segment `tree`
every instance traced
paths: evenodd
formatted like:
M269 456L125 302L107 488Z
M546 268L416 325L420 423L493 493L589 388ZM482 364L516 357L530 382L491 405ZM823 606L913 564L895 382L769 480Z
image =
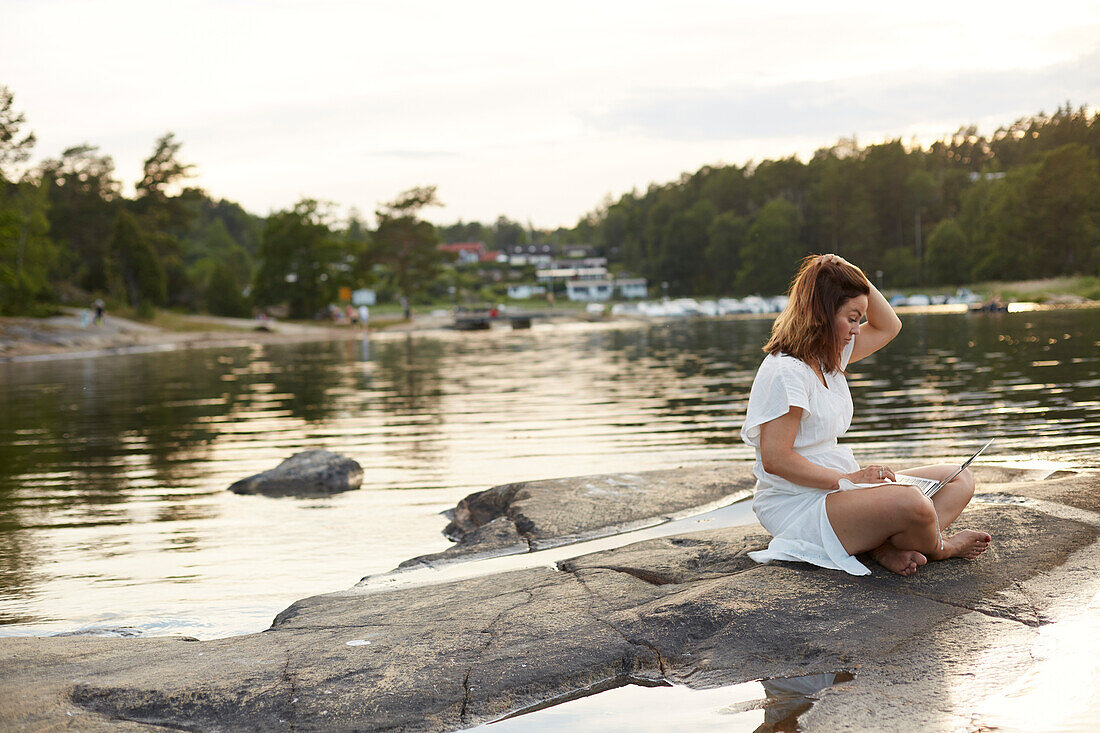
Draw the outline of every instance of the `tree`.
M343 263L343 248L341 243L332 233L319 202L311 199L303 199L292 209L279 212L269 217L262 234L258 256L259 264L254 283L253 296L257 305L266 306L286 303L293 318L309 318L324 309L334 298L336 286L335 274Z
M1094 273L1100 262L1096 257L1100 252L1100 171L1096 160L1090 157L1086 147L1078 143L1069 143L1044 154L1032 174L1022 181L1023 195L1022 238L1030 245L1026 263L1029 270L1039 276L1065 275L1080 272Z
M144 236L133 216L123 210L117 217L111 244L111 251L115 258L131 304L141 315L147 317L152 315L154 307L164 302L165 296L165 277L163 269L154 249Z
M436 228L431 224L418 218L419 213L425 206L441 206L434 186L412 188L402 193L393 201L382 205L376 212L378 227L374 235L375 249L380 261L389 268L394 289L403 297L406 304L411 303L413 297L425 291L440 274L445 255L438 249L439 238Z
M875 251L868 252L859 264L866 269L877 269L883 265L882 256L887 249L903 246L907 229L903 211L905 184L911 164L899 139L882 144L870 146L864 151L861 173L875 219L876 224Z
M50 295L50 275L58 258L58 249L48 235L49 223L47 218L48 204L42 188L29 179L16 183L0 182L0 313L34 313Z
M49 237L48 200L40 186L20 169L21 164L27 161L35 144L35 134L23 130L25 115L13 109L14 96L6 87L0 85L0 313L34 312L39 301L48 300L50 276L58 257L57 247Z
M731 211L716 216L712 222L708 231L708 244L705 257L707 269L711 276L714 292L718 294L732 294L735 289L737 274L741 264L741 255L748 233L748 223L746 218L737 215Z
M216 262L211 273L206 290L206 306L210 313L217 315L233 317L245 317L249 315L249 306L235 275L229 266L222 262Z
M0 85L0 181L17 181L20 177L18 166L27 161L36 143L36 135L32 132L24 132L23 127L26 121L23 113L14 110L14 95L6 86Z
M176 140L173 132L168 132L157 139L153 153L143 162L143 176L135 186L136 198L140 199L144 198L163 199L167 198L170 187L193 175L194 165L181 163L177 157L183 143Z
M511 220L504 216L499 216L494 226L495 242L495 248L503 250L505 248L517 245L527 244L527 233L522 224Z
M786 291L797 262L804 253L799 237L800 220L796 206L784 198L774 198L763 207L748 231L747 241L742 250L742 265L736 279L737 290L742 293L778 294Z
M54 239L67 245L67 260L60 275L89 291L106 291L109 286L109 248L114 229L121 184L114 178L114 163L110 156L100 154L95 146L84 144L66 149L59 159L46 160L39 167L40 185L46 190L49 203L49 222L51 234Z
M659 275L662 281L667 281L673 294L689 295L710 287L710 279L706 271L706 252L709 242L708 229L715 215L714 207L708 201L701 201L687 211L675 214L667 224L660 243L661 259L659 265Z
M958 221L952 217L940 221L929 236L926 250L925 271L927 281L933 284L963 284L969 280L972 264L966 235Z
M907 176L904 186L904 193L907 211L911 212L914 229L915 252L914 258L917 264L917 282L923 282L924 252L924 236L923 229L927 222L926 215L931 206L935 203L939 193L938 188L932 176L925 170L914 170Z
M153 153L144 161L142 177L135 186L135 198L132 209L147 241L153 246L159 257L166 275L168 301L173 304L194 306L188 297L194 290L183 263L183 246L180 239L189 231L193 211L187 204L188 196L170 194L173 188L192 175L194 165L181 163L177 157L182 143L175 140L174 133L169 132L157 139Z

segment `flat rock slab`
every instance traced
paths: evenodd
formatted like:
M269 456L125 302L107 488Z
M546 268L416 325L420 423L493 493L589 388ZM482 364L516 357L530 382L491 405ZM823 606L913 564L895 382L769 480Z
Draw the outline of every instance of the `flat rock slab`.
M323 496L358 489L362 483L363 473L361 466L352 459L326 450L316 449L297 453L283 461L277 467L235 482L228 490L238 494L260 494L274 497L297 496Z
M458 503L444 532L456 545L442 552L410 559L402 563L402 567L436 563L494 553L536 550L659 523L722 501L727 502L750 495L756 483L750 466L744 463L711 463L668 470L594 475L504 484L469 495Z
M766 544L768 537L756 524L655 539L542 567L400 590L361 587L301 600L280 614L266 633L201 642L164 639L0 638L0 727L49 730L72 726L87 730L156 726L208 730L452 730L492 720L591 687L660 680L700 687L845 670L857 671L856 680L826 692L824 703L802 722L805 730L832 730L845 726L843 694L861 701L859 726L956 730L966 713L924 687L910 687L910 697L891 696L892 689L923 679L976 673L969 655L1004 638L1035 633L1055 599L1072 600L1086 569L1100 567L1100 517L1095 512L1028 497L1049 490L1019 474L997 485L996 502L971 504L957 525L989 530L995 541L979 560L932 563L906 579L874 566L871 576L856 577L799 563L754 564L745 554ZM1057 479L1062 495L1082 496L1100 487L1097 473L1083 472Z

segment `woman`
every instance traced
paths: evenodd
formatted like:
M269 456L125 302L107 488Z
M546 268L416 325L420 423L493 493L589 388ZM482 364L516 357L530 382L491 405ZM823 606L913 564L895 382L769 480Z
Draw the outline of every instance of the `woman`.
M885 347L899 332L902 324L885 299L860 270L835 254L805 257L790 291L788 305L776 320L752 389L741 438L756 449L754 513L774 538L767 549L749 554L760 563L775 560L803 561L861 576L871 572L853 556L870 551L877 562L895 573L909 576L928 561L956 557L975 558L985 550L991 539L987 533L965 530L948 537L941 533L958 517L973 495L974 481L966 470L929 499L913 486L894 483L894 470L878 463L861 469L849 448L836 444L851 424L853 406L843 369ZM907 474L943 480L955 470L953 466L937 465L906 470ZM876 484L861 489L854 484Z

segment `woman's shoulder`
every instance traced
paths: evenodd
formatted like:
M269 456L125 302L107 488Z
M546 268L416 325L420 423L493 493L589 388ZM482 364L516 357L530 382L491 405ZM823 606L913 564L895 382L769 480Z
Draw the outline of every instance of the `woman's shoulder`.
M764 359L758 371L758 380L762 375L771 378L778 374L787 379L804 379L808 374L812 374L812 369L803 361L791 355L781 352L774 354L768 354Z
M768 354L764 360L764 364L768 364L771 369L788 371L795 370L811 369L807 363L796 357L784 352L778 352L775 354Z

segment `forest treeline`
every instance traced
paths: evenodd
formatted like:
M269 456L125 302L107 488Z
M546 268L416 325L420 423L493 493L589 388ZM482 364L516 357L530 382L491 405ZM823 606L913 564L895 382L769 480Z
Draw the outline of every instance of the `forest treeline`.
M820 150L805 164L795 157L740 166L707 166L676 181L607 201L581 224L608 255L648 278L668 282L671 293L702 294L780 293L786 289L793 263L806 253L836 252L882 278L888 287L961 284L978 281L1027 279L1061 275L1097 275L1100 262L1100 115L1066 105L1054 114L1029 116L984 137L970 126L923 149L897 140L860 147L851 139Z
M194 168L181 158L181 142L170 132L155 141L131 196L124 195L110 155L84 143L33 165L29 163L36 141L10 90L0 85L0 313L46 313L58 303L85 305L98 296L148 315L159 306L247 317L257 307L284 305L294 317L311 317L336 298L340 288L373 287L383 299L442 300L457 292L492 293L475 275L449 266L438 242L485 241L492 250L525 243L587 244L609 259L611 269L639 274L677 294L772 294L784 291L794 263L805 253L831 251L844 255L892 287L1097 273L1100 261L1100 115L1069 106L1021 120L986 137L965 128L925 149L895 141L861 147L849 139L819 151L805 164L795 157L740 166L707 166L677 181L609 200L569 228L540 231L503 217L492 223L468 222L436 227L421 219L423 208L439 204L433 187L415 188L377 206L373 229L357 214L336 218L334 205L306 199L264 218L188 184Z
M418 216L424 207L438 205L434 187L414 188L377 207L375 229L369 230L357 213L339 220L333 213L334 205L307 198L264 218L248 212L235 202L213 198L201 188L186 186L195 166L181 160L182 143L170 132L156 140L131 197L124 196L111 158L92 145L79 144L33 166L27 165L37 140L9 89L0 85L0 314L45 314L59 303L86 306L96 297L132 306L138 314L147 316L160 306L232 316L250 316L255 307L285 306L292 317L307 318L323 312L343 288L377 286L384 294L412 299L443 288L440 278L448 257L438 250L439 231Z

